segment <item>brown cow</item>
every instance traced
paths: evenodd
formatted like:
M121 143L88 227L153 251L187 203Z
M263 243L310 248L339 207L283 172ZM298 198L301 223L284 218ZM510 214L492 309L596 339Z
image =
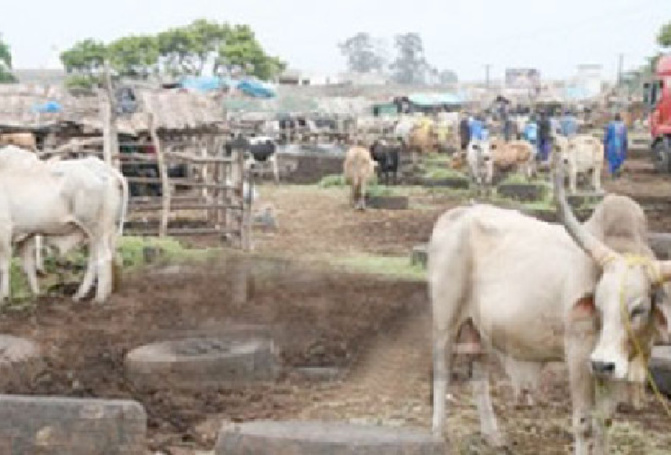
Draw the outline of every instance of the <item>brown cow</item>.
M499 170L523 169L526 176L530 179L535 173L535 150L532 144L523 140L515 140L507 142L499 139L496 139L491 142L490 152L492 156L494 167Z
M14 145L15 146L32 151L37 151L37 146L36 139L33 133L23 132L25 133L8 133L0 134L0 146Z
M377 163L373 160L368 149L363 147L355 146L348 150L344 163L344 175L346 183L351 185L351 196L350 201L352 206L356 209L365 210L365 201L366 187L368 183L374 176Z

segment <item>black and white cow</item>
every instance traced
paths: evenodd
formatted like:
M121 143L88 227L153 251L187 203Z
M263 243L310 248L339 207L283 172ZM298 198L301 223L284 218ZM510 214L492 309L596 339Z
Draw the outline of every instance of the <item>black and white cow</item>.
M271 137L265 136L246 137L249 144L248 152L245 157L245 170L253 170L260 166L271 165L275 183L279 183L279 171L277 159L277 142ZM231 144L227 143L225 146L226 153L229 157L232 151Z

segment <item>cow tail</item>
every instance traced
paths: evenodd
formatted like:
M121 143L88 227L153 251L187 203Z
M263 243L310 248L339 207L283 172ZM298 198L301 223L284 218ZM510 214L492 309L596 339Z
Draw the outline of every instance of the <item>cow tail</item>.
M123 237L123 230L128 209L129 199L129 194L128 183L126 179L120 171L113 169L114 174L122 188L122 203L119 215L118 235Z

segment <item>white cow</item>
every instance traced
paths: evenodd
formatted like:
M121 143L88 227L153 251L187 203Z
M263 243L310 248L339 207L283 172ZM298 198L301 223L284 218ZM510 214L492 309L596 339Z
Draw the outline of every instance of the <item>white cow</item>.
M86 277L75 297L80 299L88 292L94 278L98 277L96 301L103 302L111 293L111 254L107 218L117 219L117 214L111 208L113 187L108 179L86 166L81 166L76 172L69 172L61 166L50 165L25 155L22 160L17 150L2 149L0 155L0 301L9 297L9 266L12 254L12 242L18 242L20 251L29 264L35 259L34 255L25 255L24 251L29 251L30 238L36 235L55 236L84 236L89 242L90 254Z
M450 210L436 222L429 247L429 279L433 313L433 433L440 437L445 429L445 400L449 376L449 359L458 328L469 319L478 330L484 346L526 366L564 360L568 367L572 404L576 455L605 455L608 451L606 432L616 404L612 396L620 381L644 381L647 361L655 336L668 333L669 302L655 298L664 281L671 279L671 261L656 261L646 242L647 230L645 216L639 205L629 198L611 195L606 197L584 226L577 221L566 201L561 178L557 178L555 184L558 207L564 226L549 224L513 211L482 205ZM474 365L474 390L483 433L494 443L501 444L505 439L498 428L490 397L485 360Z
M487 188L492 184L493 168L494 164L489 140L472 140L467 147L466 158L471 176L479 188Z
M592 185L595 191L601 191L601 172L604 161L604 147L600 141L592 136L588 135L578 135L568 139L562 136L555 136L554 143L555 152L560 154L562 164L568 167L570 192L574 194L577 192L577 185L578 175L591 173Z
M104 205L99 207L90 206L90 216L98 216L106 237L107 249L111 255L109 266L115 268L115 255L118 238L123 235L123 227L128 207L128 185L126 179L118 170L96 157L88 157L83 159L65 160L51 160L46 163L52 172L68 176L76 180L83 175L90 177L89 171L104 183ZM53 248L62 255L86 242L87 238L82 231L76 231L69 235L59 236L36 237L36 243L24 242L19 249L25 274L26 273L31 290L35 294L39 294L36 271L42 268L41 259L41 247ZM107 258L97 258L90 253L87 264L87 269L79 289L73 300L79 300L85 297L95 282L96 278L100 279L99 273L102 268L107 268ZM98 282L99 287L107 284Z

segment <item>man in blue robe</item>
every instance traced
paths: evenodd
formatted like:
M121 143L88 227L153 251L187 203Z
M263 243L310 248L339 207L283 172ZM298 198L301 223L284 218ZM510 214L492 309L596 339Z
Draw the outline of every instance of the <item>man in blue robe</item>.
M627 130L625 125L622 121L619 113L614 116L614 121L610 122L607 127L604 140L605 152L611 176L615 177L619 177L621 167L626 159L627 155L628 143Z

